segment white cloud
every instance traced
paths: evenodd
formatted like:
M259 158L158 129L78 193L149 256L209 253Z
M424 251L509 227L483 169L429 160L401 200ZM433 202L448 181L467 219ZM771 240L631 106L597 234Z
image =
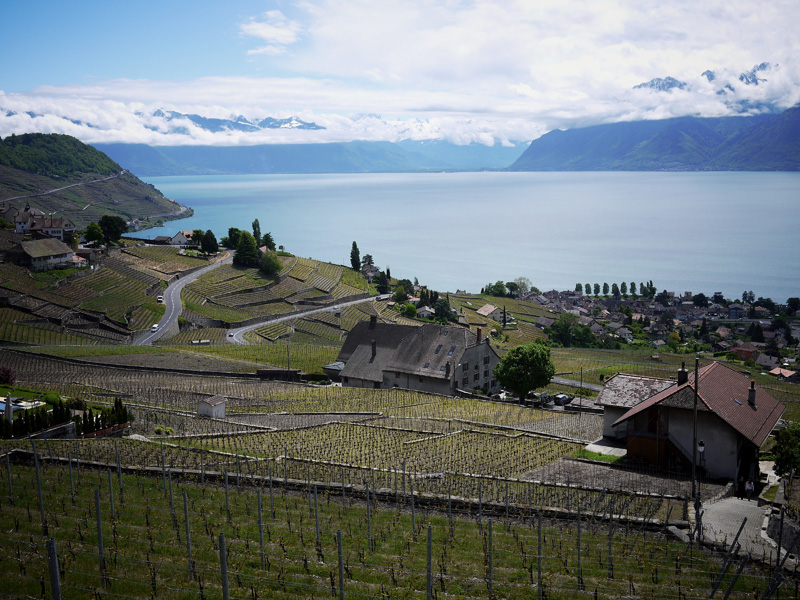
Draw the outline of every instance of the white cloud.
M156 144L217 144L444 138L458 143L530 140L549 130L625 120L663 118L686 115L721 116L765 106L787 108L800 102L800 41L795 30L800 18L800 4L794 0L775 0L764 6L741 0L680 0L657 4L611 0L591 4L578 0L381 0L299 0L282 11L273 10L239 23L238 34L260 44L246 51L254 76L215 76L169 81L118 79L85 85L41 86L24 95L0 93L0 107L22 113L29 110L48 117L0 117L0 135L36 129L63 130L88 141L139 141ZM220 118L241 114L251 118L298 116L328 128L320 131L207 132L193 125L156 119L151 114L157 108ZM668 76L687 82L687 90L661 93L631 87L652 78ZM737 76L764 60L776 65L759 86L745 86ZM700 75L709 68L719 77L712 85ZM380 113L384 118L351 118L346 115ZM724 95L716 93L726 83L733 89Z
M239 30L242 35L258 38L267 44L258 48L249 50L246 54L253 55L263 54L272 55L285 54L287 46L296 43L300 38L301 27L299 23L287 18L281 11L273 10L263 14L261 19L251 18L239 25Z

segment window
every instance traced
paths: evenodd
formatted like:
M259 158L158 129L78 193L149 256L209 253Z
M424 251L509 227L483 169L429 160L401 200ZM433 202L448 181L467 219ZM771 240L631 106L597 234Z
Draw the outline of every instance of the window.
M395 377L398 378L400 377L400 373L399 372L395 372Z
M489 372L488 370L484 370L484 379L487 379L488 377Z
M464 372L467 372L469 368L469 364L470 363L466 362L462 364L462 368Z
M442 344L439 344L436 349L435 352L435 354L438 354L441 350L443 346Z
M445 370L445 366L443 364L440 368L440 371L444 371Z
M467 386L469 383L469 379L467 375L466 377L464 377L462 381L462 385Z
M419 376L419 382L422 382L423 381L423 377L421 376Z
M479 381L479 375L477 372L474 376L474 381Z
M429 368L430 364L431 363L427 362L424 364L424 368Z
M456 346L451 346L451 347L448 353L448 356L452 356L455 350Z
M490 357L488 355L484 357L483 365L488 365L490 361Z

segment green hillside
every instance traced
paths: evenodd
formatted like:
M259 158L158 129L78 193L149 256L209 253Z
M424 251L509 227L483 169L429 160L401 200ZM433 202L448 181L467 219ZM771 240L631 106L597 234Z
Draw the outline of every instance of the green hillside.
M25 134L10 136L0 141L0 202L6 202L21 209L27 204L44 212L66 217L82 228L106 215L120 216L127 221L139 219L144 221L148 219L154 224L158 221L189 216L191 212L164 197L156 188L143 182L112 160L104 153L69 136L56 134Z
M77 174L90 173L109 175L121 171L121 167L106 155L92 147L68 135L31 133L33 134L12 135L0 141L0 164L17 169L50 177L69 177Z

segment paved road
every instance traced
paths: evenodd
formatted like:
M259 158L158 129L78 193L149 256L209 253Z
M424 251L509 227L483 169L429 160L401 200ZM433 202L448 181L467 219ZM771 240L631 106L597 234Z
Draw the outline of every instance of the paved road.
M324 312L337 312L345 307L371 301L380 298L380 296L371 296L366 298L351 301L330 306L321 307L317 309L296 313L291 313L277 318L265 319L264 321L243 327L228 330L227 340L237 344L249 344L243 337L245 333L263 326L266 324L278 323Z
M762 527L765 518L770 511L770 507L759 507L756 497L751 501L729 497L721 500L703 505L703 533L704 539L729 544L734 539L744 518L748 519L738 541L742 546L741 554L749 553L760 556L765 553L767 557L771 553L776 554L776 545L762 534Z
M78 186L84 186L108 180L119 177L121 173L118 173L107 177L90 181L74 183L63 187L27 195L20 196L3 199L3 201L17 200L17 199L37 197L47 195L70 188Z
M551 381L553 383L564 385L569 387L578 388L582 387L585 389L596 391L598 392L602 390L602 386L594 384L590 384L585 382L583 384L579 381L558 377L553 377Z
M166 309L164 315L159 322L158 330L149 332L144 336L135 341L133 345L148 345L157 340L176 322L182 311L182 305L180 296L183 288L188 284L195 280L201 275L221 266L232 262L232 254L224 259L176 280L167 287L163 294L165 307Z

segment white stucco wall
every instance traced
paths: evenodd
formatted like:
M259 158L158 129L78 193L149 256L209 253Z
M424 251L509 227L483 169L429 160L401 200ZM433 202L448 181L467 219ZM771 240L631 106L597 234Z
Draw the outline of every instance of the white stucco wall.
M737 473L738 436L733 428L719 418L711 414L703 412L698 412L697 441L703 441L706 449L702 461L698 453L698 466L704 466L709 476L717 478L727 478L735 480ZM693 442L693 412L689 410L682 410L672 409L669 415L669 431L672 438L678 440L685 450L691 453Z

